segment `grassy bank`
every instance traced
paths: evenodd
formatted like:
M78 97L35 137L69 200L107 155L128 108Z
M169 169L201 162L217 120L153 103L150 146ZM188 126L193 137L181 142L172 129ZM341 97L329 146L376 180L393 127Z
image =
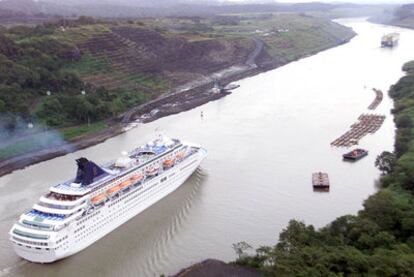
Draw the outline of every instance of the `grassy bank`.
M328 225L317 231L312 225L307 225L293 219L284 231L280 234L278 243L273 246L264 246L256 250L256 255L245 255L242 250L247 248L240 243L238 264L260 269L267 276L414 276L414 128L414 74L411 70L413 62L404 66L407 74L390 89L390 95L395 101L394 113L397 130L394 155L385 155L391 158L383 169L388 173L381 180L381 189L364 202L364 207L356 216L352 215L341 216Z

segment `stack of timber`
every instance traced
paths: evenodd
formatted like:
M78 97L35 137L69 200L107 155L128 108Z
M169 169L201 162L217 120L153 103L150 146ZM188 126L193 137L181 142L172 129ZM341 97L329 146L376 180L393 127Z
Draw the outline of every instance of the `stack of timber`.
M351 125L351 129L331 143L332 146L341 147L349 147L358 144L359 140L366 135L370 133L371 134L375 133L379 129L383 123L385 119L385 115L363 114L358 118L360 121Z
M380 90L373 88L373 90L376 94L376 96L373 102L369 105L368 109L373 110L375 110L380 103L382 102L383 96L383 92Z

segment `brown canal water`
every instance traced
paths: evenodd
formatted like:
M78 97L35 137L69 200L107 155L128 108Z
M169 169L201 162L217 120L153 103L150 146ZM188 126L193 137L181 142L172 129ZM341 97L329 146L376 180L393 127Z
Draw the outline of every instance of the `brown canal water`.
M359 146L370 150L369 156L356 163L343 162L341 156L347 149L332 148L329 143L343 133L355 122L361 113L368 113L367 107L375 97L372 87L385 91L402 76L401 65L414 57L414 31L369 23L362 20L340 20L359 34L351 42L265 73L239 81L241 87L227 97L186 112L164 118L136 128L96 146L32 166L0 178L0 276L156 276L175 273L181 269L206 258L215 258L229 261L235 258L231 243L246 241L256 247L277 242L279 233L292 217L320 227L344 214L355 214L362 206L363 200L377 190L375 183L380 175L374 165L375 158L382 150L393 150L394 126L390 112L392 102L387 95L374 113L388 116L379 131L362 139ZM16 256L8 240L8 231L20 214L31 207L50 186L75 175L75 158L84 156L100 163L118 157L122 150L129 150L155 137L157 129L168 135L202 144L210 153L197 172L176 191L80 253L50 265L33 264L22 260ZM329 172L331 187L330 193L317 193L312 190L311 173L319 170ZM392 50L379 48L381 35L394 31L401 32L400 45Z

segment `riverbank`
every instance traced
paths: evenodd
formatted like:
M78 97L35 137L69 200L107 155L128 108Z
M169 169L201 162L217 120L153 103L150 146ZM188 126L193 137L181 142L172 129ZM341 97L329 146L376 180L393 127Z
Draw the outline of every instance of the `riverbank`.
M236 265L230 265L218 260L209 259L196 264L195 264L188 268L184 269L175 275L170 277L196 277L203 276L226 277L230 276L245 277L259 277L263 275L257 270Z
M108 121L109 128L92 134L72 139L66 142L61 145L27 153L23 155L0 161L0 177L19 169L44 161L70 153L95 145L124 132L129 124L137 121L147 123L166 116L182 112L221 98L232 92L213 93L212 89L216 79L224 86L232 82L274 69L300 59L343 44L348 42L355 36L355 32L352 36L339 40L333 45L328 45L316 51L310 51L302 55L287 62L280 62L274 59L264 50L263 43L254 37L255 48L248 56L244 65L236 68L232 67L222 71L213 73L207 78L176 89L173 93L167 95L163 95L156 99L148 102L130 110L117 119Z

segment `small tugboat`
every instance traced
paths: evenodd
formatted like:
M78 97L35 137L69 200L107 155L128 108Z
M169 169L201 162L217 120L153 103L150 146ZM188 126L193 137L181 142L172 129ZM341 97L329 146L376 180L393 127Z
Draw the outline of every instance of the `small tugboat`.
M318 173L313 173L312 176L313 188L317 190L320 190L329 191L330 185L328 175L327 173L317 172Z
M346 160L356 161L362 158L363 157L368 155L368 151L364 149L360 149L358 148L356 149L355 149L350 152L343 155L343 159Z

